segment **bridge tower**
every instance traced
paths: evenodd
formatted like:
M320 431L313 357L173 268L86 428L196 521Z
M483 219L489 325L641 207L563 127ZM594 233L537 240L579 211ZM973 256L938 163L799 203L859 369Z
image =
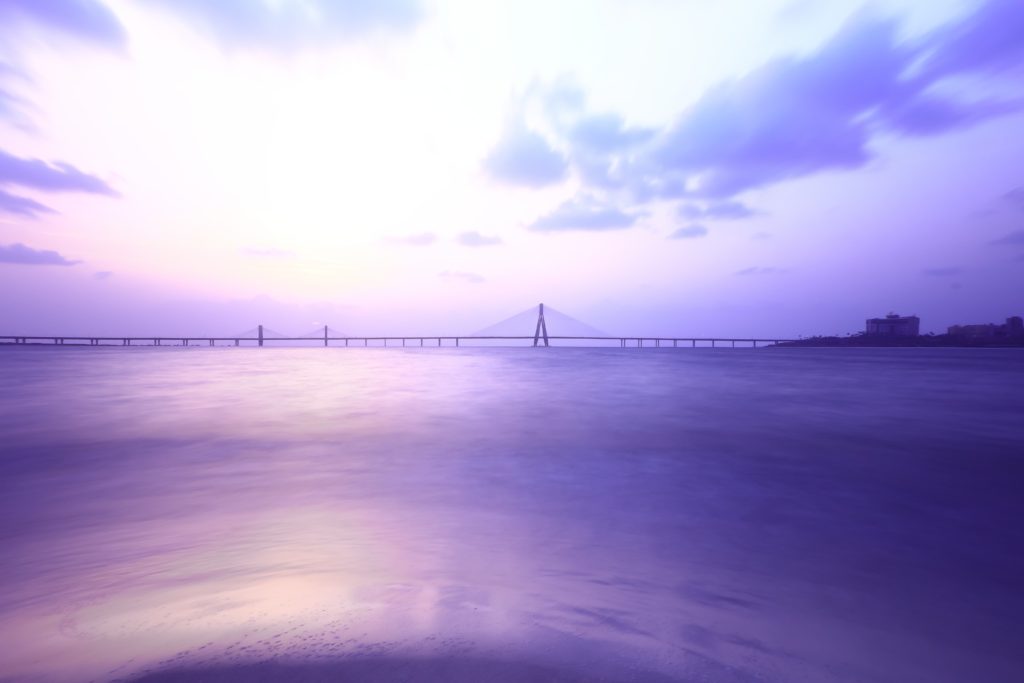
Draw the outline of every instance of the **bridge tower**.
M541 338L545 347L549 346L548 334L544 317L544 304L540 302L538 317L533 344L534 347L538 346Z

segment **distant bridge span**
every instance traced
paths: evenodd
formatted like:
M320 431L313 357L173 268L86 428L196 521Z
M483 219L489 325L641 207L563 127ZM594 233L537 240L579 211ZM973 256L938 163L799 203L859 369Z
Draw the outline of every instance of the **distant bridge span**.
M365 347L447 346L458 347L468 341L514 341L533 342L534 336L457 336L410 336L282 337L233 337L183 336L163 337L103 337L39 336L0 336L0 345L117 346L268 346L272 342L318 342L324 346ZM618 342L618 347L683 347L766 346L794 340L767 338L660 337L644 336L564 336L548 335L548 341L591 341Z
M438 346L461 346L463 342L484 341L532 342L533 346L550 346L550 341L596 342L617 342L619 347L690 347L747 346L755 348L793 340L777 338L748 338L629 336L596 334L590 335L549 335L545 318L544 304L540 304L534 335L520 335L478 334L468 335L332 336L327 325L323 329L323 334L290 337L286 336L266 336L262 325L257 326L256 335L208 336L85 336L47 335L41 336L19 335L0 336L0 345L115 346L231 346L254 345L262 348L270 342L314 342L326 346L373 346Z

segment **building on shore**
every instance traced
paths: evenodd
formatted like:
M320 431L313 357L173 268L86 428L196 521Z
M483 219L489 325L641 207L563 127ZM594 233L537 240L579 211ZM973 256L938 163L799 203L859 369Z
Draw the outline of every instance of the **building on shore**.
M873 336L906 337L915 337L919 335L920 321L917 316L901 316L891 312L884 318L874 318L866 320L866 334Z
M1011 316L1002 324L989 323L983 324L954 325L947 328L947 332L950 336L967 337L976 339L1024 336L1024 320L1019 316Z

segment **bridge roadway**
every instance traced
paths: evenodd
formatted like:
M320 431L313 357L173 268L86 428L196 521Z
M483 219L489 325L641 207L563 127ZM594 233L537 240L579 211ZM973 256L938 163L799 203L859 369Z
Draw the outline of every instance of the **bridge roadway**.
M536 346L536 335L512 336L475 336L471 335L449 336L355 336L335 337L329 336L305 337L229 337L190 336L158 337L31 336L0 336L0 345L142 346L241 346L243 342L263 346L270 342L317 342L329 347L333 341L336 345L369 347L373 341L375 346L415 346L450 346L459 347L462 341L484 340L491 341L534 341ZM720 347L724 345L734 349L737 345L756 348L760 345L772 345L794 340L768 338L717 338L630 336L558 336L548 335L546 340L618 342L621 348L668 347Z

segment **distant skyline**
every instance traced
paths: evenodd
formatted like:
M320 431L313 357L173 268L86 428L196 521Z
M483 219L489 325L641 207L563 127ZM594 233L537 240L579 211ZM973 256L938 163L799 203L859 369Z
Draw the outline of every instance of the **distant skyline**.
M292 334L325 324L352 334L467 334L542 301L612 334L787 337L856 333L868 319L892 312L920 315L922 332L942 332L951 324L998 322L1024 311L1024 4L1018 0L827 0L473 2L384 1L0 0L0 334L230 334L261 324Z

